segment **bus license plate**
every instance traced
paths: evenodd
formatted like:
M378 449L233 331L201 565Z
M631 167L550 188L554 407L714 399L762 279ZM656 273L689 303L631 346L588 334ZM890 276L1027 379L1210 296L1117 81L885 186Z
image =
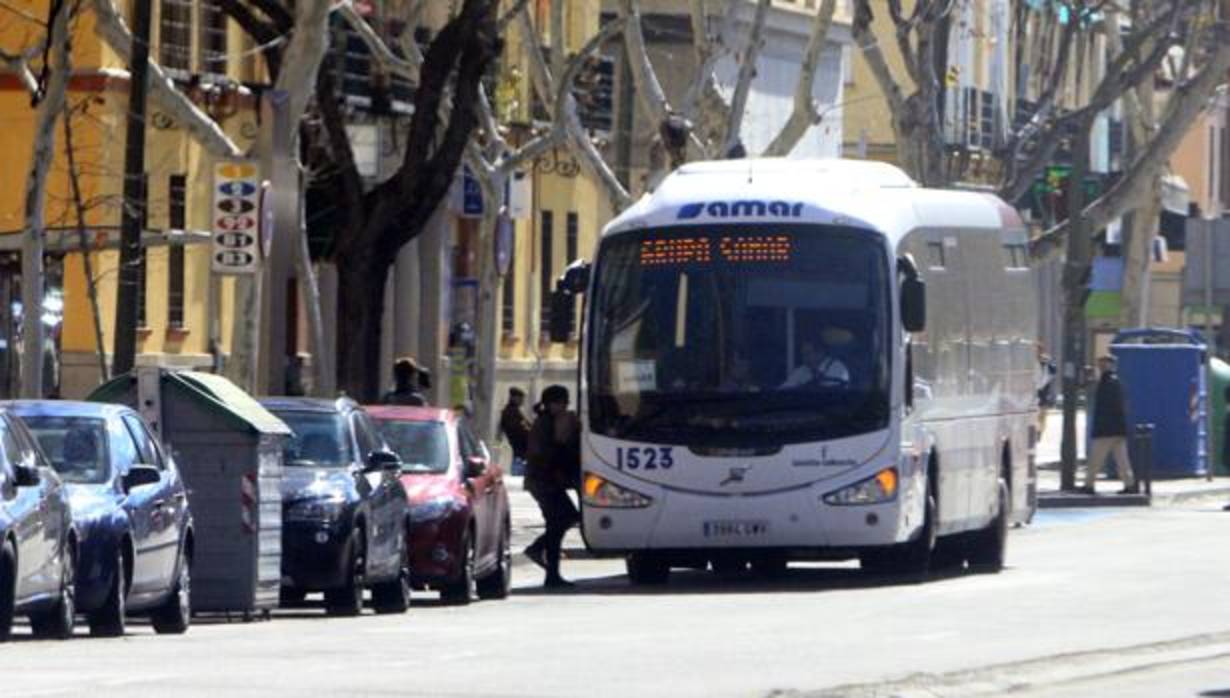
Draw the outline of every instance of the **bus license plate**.
M707 521L702 525L705 538L743 538L767 535L768 521L728 521Z

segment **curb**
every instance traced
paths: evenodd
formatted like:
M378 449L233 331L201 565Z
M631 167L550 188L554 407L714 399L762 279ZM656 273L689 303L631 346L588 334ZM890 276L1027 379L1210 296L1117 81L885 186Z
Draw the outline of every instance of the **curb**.
M1204 489L1163 494L1155 492L1151 499L1146 495L1126 495L1110 494L1093 496L1081 493L1057 492L1039 493L1038 504L1039 509L1092 508L1123 507L1138 507L1154 505L1173 505L1206 498L1230 498L1230 486L1217 486Z

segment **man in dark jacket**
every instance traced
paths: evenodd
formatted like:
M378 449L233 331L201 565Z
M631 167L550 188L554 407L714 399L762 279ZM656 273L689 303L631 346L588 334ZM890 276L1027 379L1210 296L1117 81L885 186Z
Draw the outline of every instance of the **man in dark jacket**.
M394 384L394 389L383 396L381 403L391 405L424 406L427 402L419 389L419 370L415 361L411 358L401 358L396 361L393 368Z
M527 557L546 571L544 586L551 588L567 588L573 585L560 575L561 542L569 528L579 523L580 516L567 491L578 486L580 452L579 425L576 415L568 410L569 396L565 386L551 385L543 391L541 400L535 408L536 418L528 438L528 462L524 485L538 504L545 522L545 531L524 551Z
M1103 355L1098 362L1101 375L1096 390L1094 402L1091 451L1088 458L1084 492L1094 494L1097 474L1103 470L1107 457L1113 454L1120 478L1124 486L1119 494L1134 494L1139 492L1129 460L1127 446L1127 433L1126 402L1122 386L1115 371L1115 358Z

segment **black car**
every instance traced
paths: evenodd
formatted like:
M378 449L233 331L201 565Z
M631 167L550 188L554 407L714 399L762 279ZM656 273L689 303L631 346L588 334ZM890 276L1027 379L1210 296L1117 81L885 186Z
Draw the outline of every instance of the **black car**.
M15 615L29 615L34 636L64 639L72 635L74 629L77 534L73 527L67 490L24 425L6 409L0 409L0 642L9 638Z
M287 604L301 601L308 592L324 591L327 608L333 615L357 615L362 609L364 588L371 588L374 609L381 613L402 613L408 608L411 594L407 545L409 525L405 491L400 481L400 459L392 453L366 413L350 399L266 398L260 402L295 432L285 448L283 485L282 598Z
M76 584L78 611L86 615L92 636L119 636L125 633L126 615L148 613L155 633L185 633L190 624L191 563L194 544L191 517L184 483L174 462L137 412L125 406L99 403L47 400L11 402L11 409L32 432L69 492L73 519L79 538Z

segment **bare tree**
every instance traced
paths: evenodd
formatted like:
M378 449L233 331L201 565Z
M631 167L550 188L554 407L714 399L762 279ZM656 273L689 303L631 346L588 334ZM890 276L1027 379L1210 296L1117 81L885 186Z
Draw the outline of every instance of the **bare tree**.
M757 0L752 21L738 57L739 69L729 101L720 94L715 70L717 61L732 50L730 37L739 2L730 1L716 23L712 22L708 3L703 0L690 0L689 5L696 73L684 96L682 110L673 106L662 88L643 36L640 0L619 0L619 17L626 20L624 42L636 95L654 123L657 134L655 148L666 155L651 157L651 170L646 179L650 190L671 170L692 159L739 156L743 149L740 137L749 94L756 75L756 63L763 40L770 0ZM801 59L792 112L761 156L784 156L790 153L811 127L820 124L822 117L813 97L814 84L823 49L829 35L836 6L836 0L823 0L812 22L807 46ZM610 196L616 210L622 209L631 196L621 187Z
M992 154L1000 162L999 194L1009 201L1017 200L1065 145L1070 148L1073 167L1068 186L1068 208L1072 214L1032 241L1031 252L1037 259L1048 256L1067 243L1063 276L1065 342L1063 364L1065 417L1063 487L1072 488L1075 460L1075 407L1085 347L1084 306L1092 254L1091 234L1137 206L1157 185L1159 175L1189 127L1230 69L1230 40L1224 20L1230 7L1228 0L1138 0L1129 24L1122 24L1118 5L1110 0L1065 0L1040 13L1025 2L1015 2L1017 58L1031 50L1030 63L1039 66L1034 84L1039 87L1033 113L1025 115ZM959 0L917 0L908 14L899 0L889 0L887 8L906 75L894 75L872 26L873 10L870 0L856 0L853 35L891 110L899 164L925 186L947 186L963 178L971 158L966 147L945 140L945 78L949 74L947 42L952 32L953 13L967 4ZM1124 101L1135 148L1118 180L1093 201L1085 202L1084 180L1089 164L1090 135L1097 117L1120 100ZM1152 120L1151 84L1159 67L1175 47L1185 47L1183 64L1158 119ZM1109 49L1102 76L1091 76L1083 61L1100 38ZM1152 229L1142 229L1130 251L1134 258L1147 251ZM1060 94L1088 95L1081 103L1062 106L1058 98ZM1031 21L1035 42L1026 48L1024 24ZM1138 261L1129 259L1133 277Z
M35 131L26 188L25 205L25 229L22 247L22 333L21 396L28 398L43 398L44 341L45 337L42 319L45 276L44 272L46 181L55 150L55 125L64 107L70 69L69 23L74 5L67 3L53 4L44 58L43 79L32 97L32 104L36 104Z

